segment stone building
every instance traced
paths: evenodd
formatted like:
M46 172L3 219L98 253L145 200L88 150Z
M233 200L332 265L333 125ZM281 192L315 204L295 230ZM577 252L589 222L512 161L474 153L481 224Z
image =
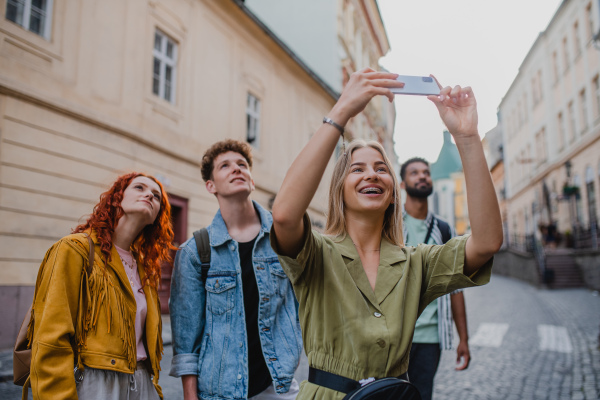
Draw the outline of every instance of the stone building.
M511 235L540 235L540 231L550 225L555 225L564 238L595 235L599 209L598 190L600 171L600 53L594 38L600 27L598 2L587 0L564 0L559 7L545 31L541 33L524 60L515 79L499 106L499 116L503 134L508 228Z

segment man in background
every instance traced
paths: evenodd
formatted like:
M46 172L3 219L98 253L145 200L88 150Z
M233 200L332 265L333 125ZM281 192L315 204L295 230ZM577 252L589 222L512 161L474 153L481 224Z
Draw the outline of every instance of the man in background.
M418 388L423 400L428 400L432 398L434 378L438 367L442 350L452 348L452 321L454 317L460 341L457 350L457 365L456 370L464 370L469 366L470 358L465 303L462 289L434 300L427 306L417 321L411 349L408 375L411 382ZM407 195L404 207L403 222L405 244L409 246L415 246L421 243L428 244L444 244L455 235L454 231L447 222L429 211L427 198L433 192L433 185L430 174L429 164L425 159L416 157L408 160L401 166L400 174L402 182L401 187L405 190Z

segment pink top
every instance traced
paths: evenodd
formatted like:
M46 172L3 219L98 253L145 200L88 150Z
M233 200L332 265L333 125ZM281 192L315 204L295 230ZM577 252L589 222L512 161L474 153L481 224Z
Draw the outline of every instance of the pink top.
M147 303L137 268L137 263L131 252L120 248L115 245L115 247L120 257L126 274L132 287L136 303L135 333L136 339L136 345L137 361L145 360L148 357L142 340L146 320L147 310Z

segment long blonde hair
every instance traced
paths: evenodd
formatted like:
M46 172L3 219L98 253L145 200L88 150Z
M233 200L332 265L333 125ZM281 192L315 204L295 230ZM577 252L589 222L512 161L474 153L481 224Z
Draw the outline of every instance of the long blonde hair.
M392 243L401 247L404 246L402 222L402 215L399 183L390 161L380 143L373 141L367 141L359 139L352 141L347 147L346 152L340 156L335 166L330 184L328 210L325 233L333 236L346 235L346 225L343 193L345 177L349 174L351 163L351 158L354 151L361 148L370 147L378 151L381 155L388 168L393 181L394 192L393 194L394 202L387 208L385 212L382 236Z

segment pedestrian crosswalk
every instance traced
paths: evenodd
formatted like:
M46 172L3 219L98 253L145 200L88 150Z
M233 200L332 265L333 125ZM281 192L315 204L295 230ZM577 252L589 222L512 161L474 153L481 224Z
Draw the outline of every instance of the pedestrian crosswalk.
M573 349L567 329L561 326L545 325L538 325L538 335L540 339L539 348L542 351L554 351L566 353L572 353Z
M500 347L502 343L504 337L509 328L509 324L503 323L482 323L473 337L469 341L470 346L493 347Z
M541 324L537 326L538 348L541 351L552 351L566 353L573 353L573 347L566 327L551 325ZM505 336L509 330L510 326L506 323L481 323L476 332L469 341L470 346L488 347L499 348L502 344Z

